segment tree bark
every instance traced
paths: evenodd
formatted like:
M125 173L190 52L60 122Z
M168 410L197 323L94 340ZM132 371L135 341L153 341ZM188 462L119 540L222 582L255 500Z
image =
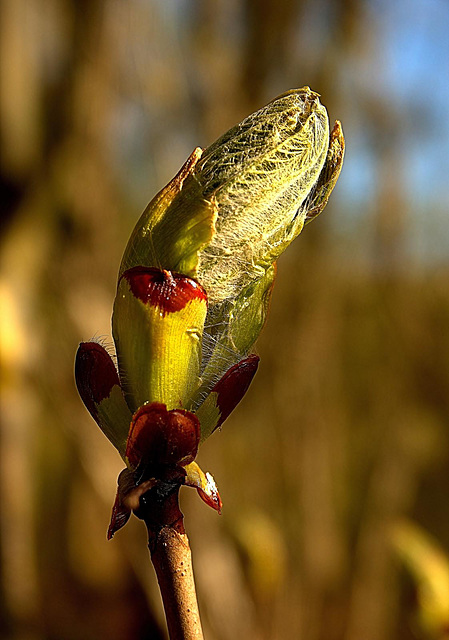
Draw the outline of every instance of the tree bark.
M166 485L165 489L155 488L146 493L137 515L145 521L149 536L149 548L160 588L165 611L170 640L203 640L203 635L196 594L189 541L183 526L183 515L179 508L178 498L179 489L179 485Z

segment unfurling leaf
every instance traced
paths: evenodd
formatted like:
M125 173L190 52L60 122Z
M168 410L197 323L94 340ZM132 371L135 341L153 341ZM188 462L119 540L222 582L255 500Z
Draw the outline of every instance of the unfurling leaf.
M211 305L237 296L241 289L261 277L302 229L310 205L315 208L328 199L340 171L343 154L343 136L338 122L330 139L328 117L325 107L320 103L318 94L305 87L292 90L278 97L231 129L203 152L197 148L176 177L151 202L138 222L125 251L120 273L136 265L151 266L180 271L198 280L205 288Z

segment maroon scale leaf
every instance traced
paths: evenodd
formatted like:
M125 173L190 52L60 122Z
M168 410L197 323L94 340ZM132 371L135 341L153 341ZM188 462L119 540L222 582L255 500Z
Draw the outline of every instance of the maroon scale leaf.
M76 356L75 363L75 378L77 389L82 400L94 419L98 423L97 405L103 400L109 396L115 384L120 386L119 376L112 358L103 346L96 342L83 342L79 346Z
M198 418L189 411L178 409L167 411L165 404L155 402L141 406L133 416L127 443L126 456L131 467L136 468L141 464L146 465L162 465L173 464L184 466L193 461L196 456L200 439L200 424Z
M217 393L217 403L220 410L220 418L214 430L222 424L232 412L245 395L257 370L260 358L256 354L252 354L231 367L216 384L211 391Z
M195 281L181 274L151 267L143 267L139 266L128 270L122 275L128 282L133 295L145 304L149 303L153 306L158 306L164 314L178 311L184 308L189 301L196 298L207 301L207 296L205 291L201 285Z

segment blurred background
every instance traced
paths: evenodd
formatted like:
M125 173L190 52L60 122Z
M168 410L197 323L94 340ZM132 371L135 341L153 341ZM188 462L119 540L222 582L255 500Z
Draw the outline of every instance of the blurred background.
M449 638L449 228L447 218L449 199L449 3L443 0L1 0L0 12L1 225L1 305L0 638L15 640L161 640L166 637L160 598L148 556L144 526L135 518L108 544L105 536L121 460L82 406L74 387L73 360L78 341L110 335L110 318L119 262L129 234L146 203L173 176L196 145L205 146L246 115L289 88L308 85L320 93L332 120L341 119L348 146L342 175L325 212L304 231L279 262L270 317L256 348L262 362L250 392L222 429L201 448L199 463L215 475L225 505L220 518L187 489L181 492L192 549L206 640L440 640Z

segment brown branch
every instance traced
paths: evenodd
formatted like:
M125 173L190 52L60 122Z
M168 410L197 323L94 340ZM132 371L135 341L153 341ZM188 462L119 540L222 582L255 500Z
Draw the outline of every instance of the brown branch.
M203 636L196 595L190 547L183 525L183 516L178 505L179 484L161 484L147 492L141 502L141 507L136 515L144 520L148 528L150 553L159 584L164 606L170 640L203 640Z
M190 549L187 534L181 534L169 525L162 528L159 534L155 548L151 556L158 580L163 600L170 640L202 640L203 636L196 595Z

